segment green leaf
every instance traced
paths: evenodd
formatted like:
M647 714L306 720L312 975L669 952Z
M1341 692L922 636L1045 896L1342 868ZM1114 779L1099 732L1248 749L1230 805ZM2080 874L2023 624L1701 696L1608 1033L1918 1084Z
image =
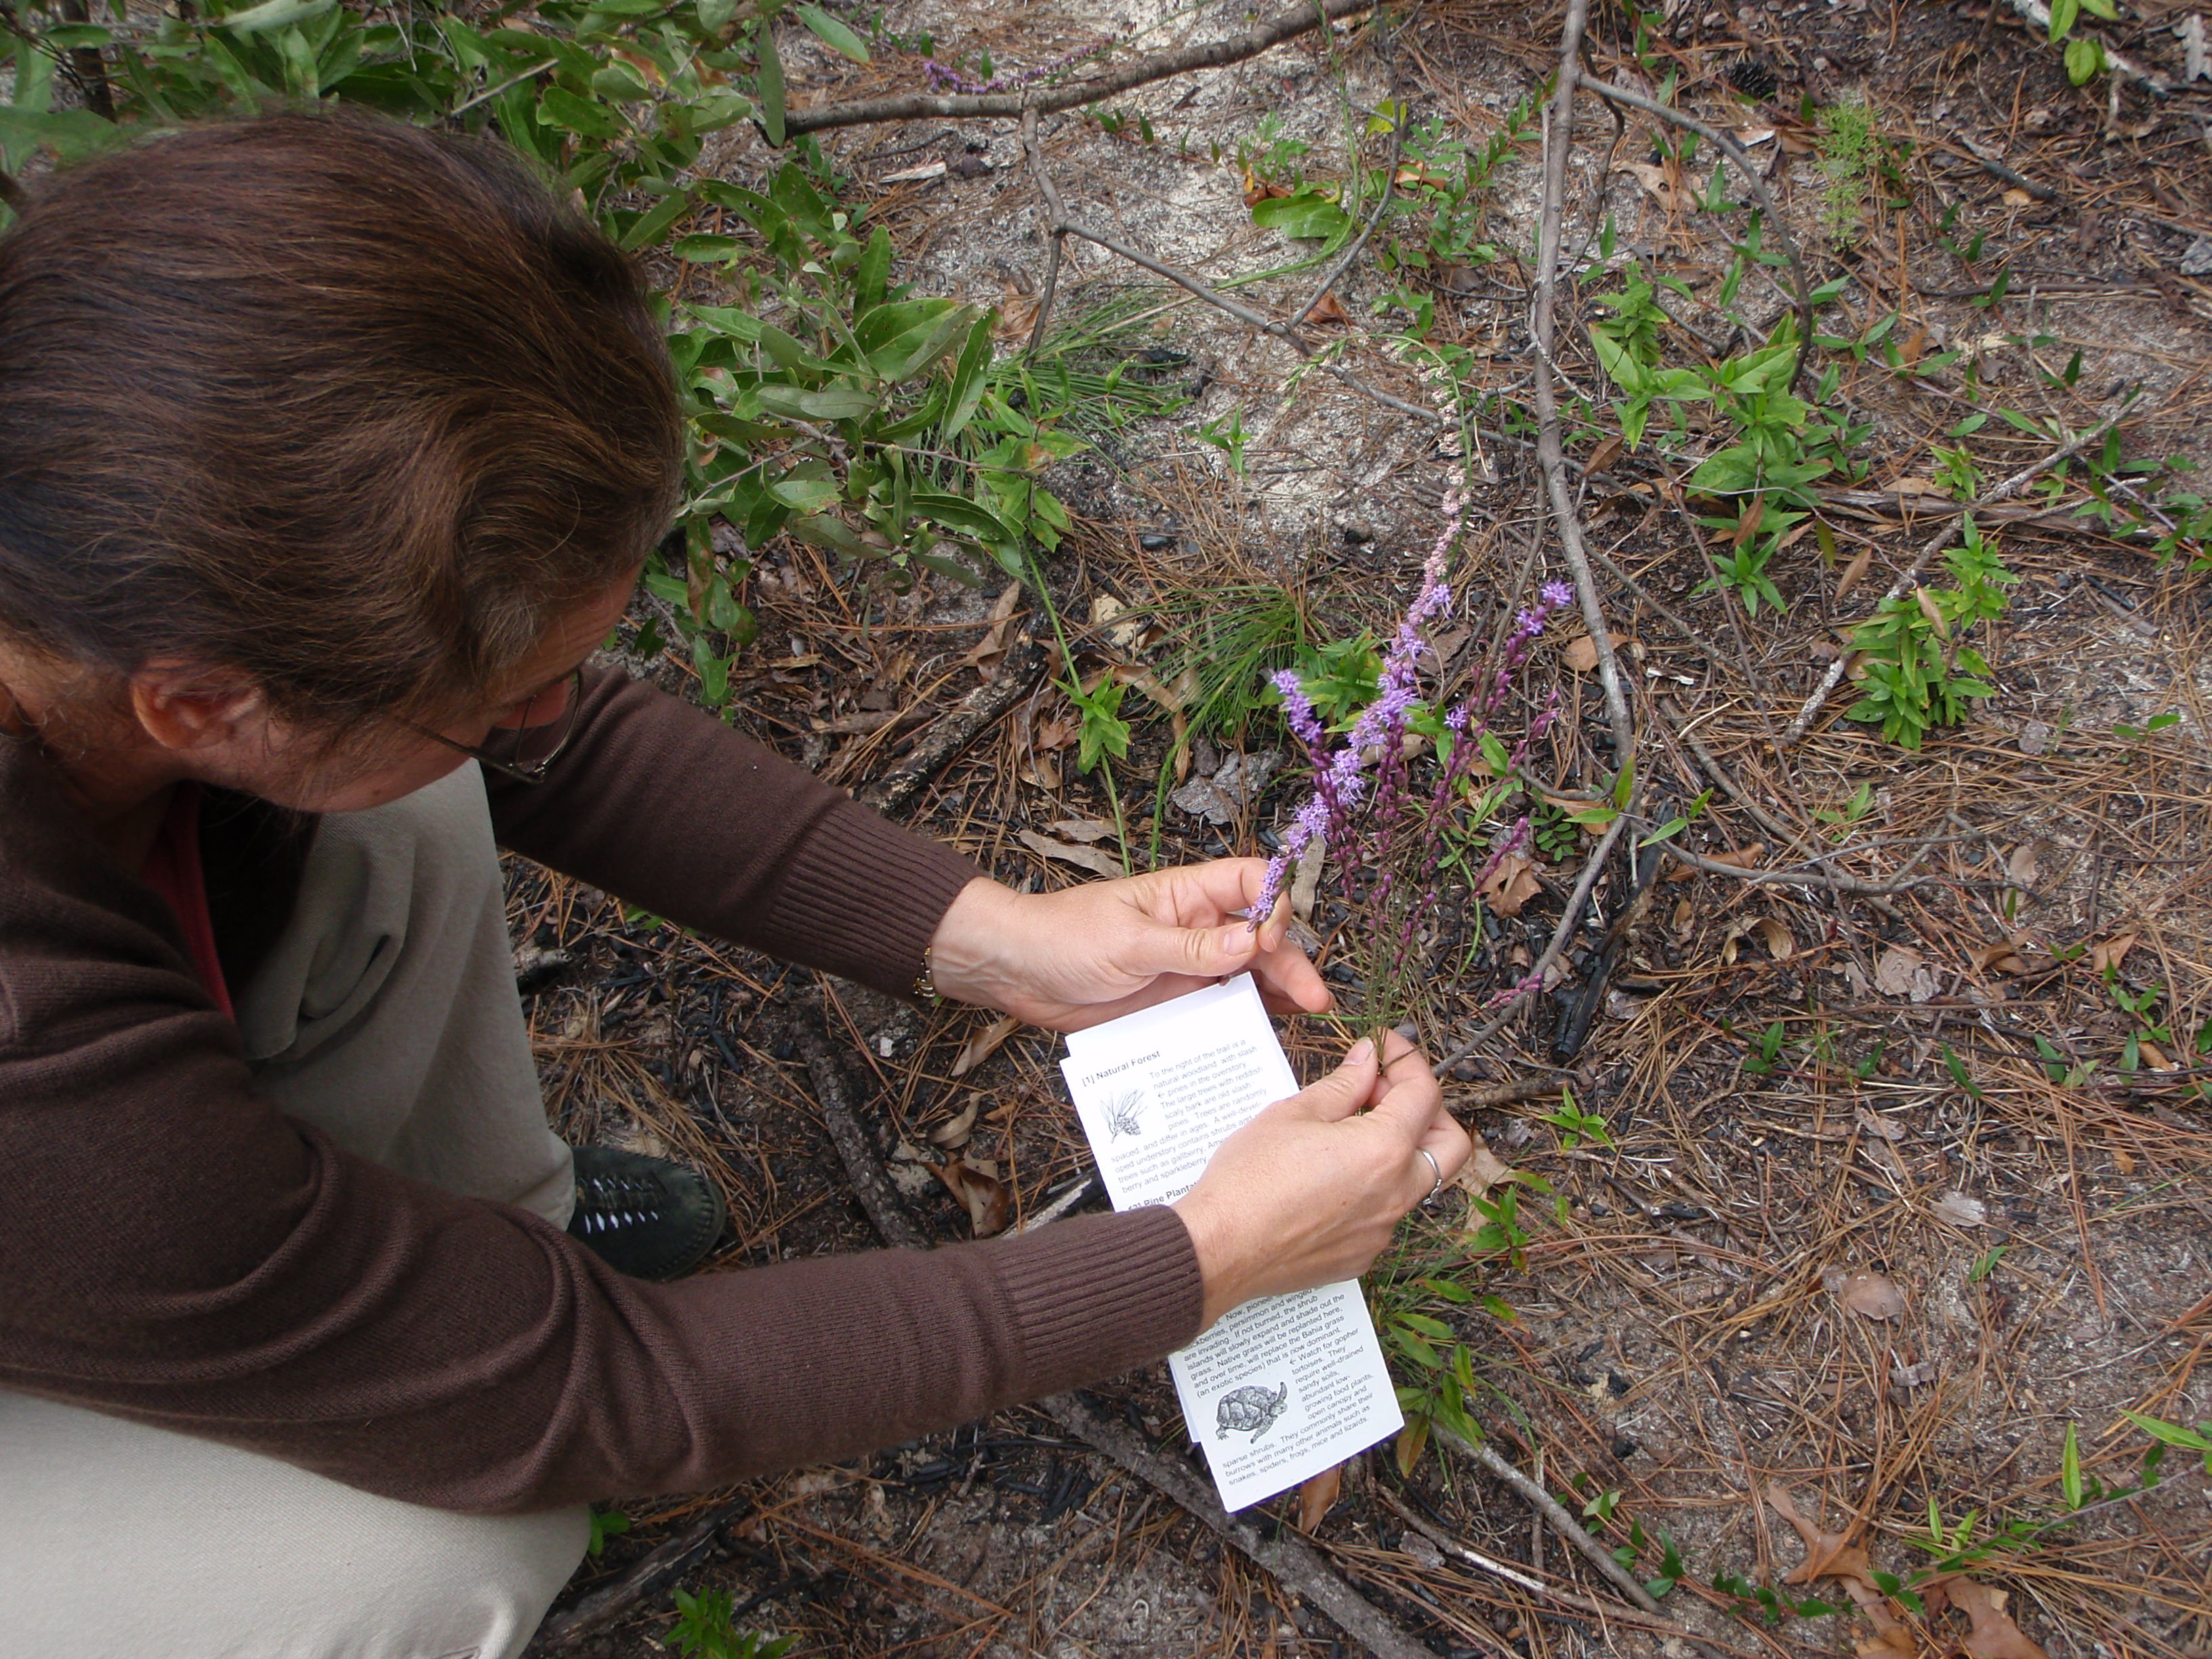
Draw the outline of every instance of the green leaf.
M638 217L619 238L619 246L627 252L657 245L675 222L690 210L692 203L688 191L678 191Z
M793 13L807 28L836 51L860 64L866 64L872 62L867 46L852 29L813 4L799 4Z
M887 550L861 539L849 526L839 520L824 514L792 520L786 529L803 540L857 557L885 557Z
M969 425L987 387L987 374L994 354L990 332L991 313L977 319L957 362L946 399L946 411L941 428L942 436L949 442Z
M2080 0L2052 0L2050 5L2049 39L2054 44L2066 39L2078 19L2081 9Z
M832 421L862 418L878 406L875 395L849 387L834 387L816 391L805 391L787 386L770 385L759 387L757 394L762 409L787 418Z
M883 303L892 252L890 241L885 227L877 225L854 272L854 304L856 311L864 312Z
M803 514L816 514L839 496L839 488L833 481L825 479L785 477L768 484L768 492L772 497Z
M605 105L589 101L558 87L548 87L540 96L537 118L541 125L554 126L584 137L605 139L618 138L625 126L618 114Z
M223 28L240 33L253 33L281 27L320 15L334 9L337 0L263 0L262 3L212 21Z
M2064 52L2065 66L2070 82L2076 87L2084 85L2106 68L2106 58L2101 44L2089 37L2077 37L2068 41Z
M860 317L854 325L854 340L876 373L894 384L913 378L952 347L955 340L969 328L978 315L974 307L947 299L930 299L879 304Z
M758 58L757 87L762 104L762 126L771 144L780 149L785 143L785 85L782 68L770 26L763 22L755 35Z
M725 235L698 234L678 239L670 250L677 258L688 262L706 264L726 263L738 257L743 251L742 245L734 238Z
M650 90L636 70L626 62L615 60L596 72L590 79L591 90L612 102L631 102L643 100L650 97Z
M1349 228L1352 220L1335 202L1309 188L1286 197L1267 198L1252 209L1254 222L1263 228L1277 228L1292 238L1327 238Z
M2062 1487L2069 1510L2078 1510L2083 1504L2083 1482L2075 1424L2070 1421L2067 1425L2062 1455Z
M1747 446L1739 445L1725 448L1705 459L1692 471L1686 483L1693 489L1716 495L1747 493L1760 487L1760 470L1758 454Z
M2154 1439L2181 1449L2212 1452L2212 1435L2191 1430L2183 1425L2169 1423L2122 1407L2122 1413Z
M940 526L994 544L1018 540L1018 532L990 510L969 499L944 492L918 490L909 498L913 512Z

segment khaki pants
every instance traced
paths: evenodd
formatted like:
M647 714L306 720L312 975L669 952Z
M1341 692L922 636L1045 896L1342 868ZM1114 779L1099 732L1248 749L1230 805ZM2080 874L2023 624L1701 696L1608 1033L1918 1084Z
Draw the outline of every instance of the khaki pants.
M580 1506L525 1516L479 1517L441 1512L362 1492L257 1455L43 1401L0 1392L0 1510L12 1517L0 1547L0 1659L513 1659L584 1554L589 1520ZM471 763L447 780L385 807L325 819L312 852L294 919L236 1005L257 1085L287 1113L316 1123L346 1150L449 1189L514 1203L563 1224L574 1200L569 1151L549 1131L514 986L501 884L480 773Z

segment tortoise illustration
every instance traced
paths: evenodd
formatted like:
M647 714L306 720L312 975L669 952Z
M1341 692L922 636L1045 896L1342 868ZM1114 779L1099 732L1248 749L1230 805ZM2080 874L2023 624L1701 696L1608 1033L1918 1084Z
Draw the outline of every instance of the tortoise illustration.
M1249 1385L1236 1389L1223 1395L1217 1403L1217 1438L1224 1438L1231 1431L1249 1432L1252 1442L1263 1436L1286 1408L1289 1391L1287 1381L1272 1393L1262 1386Z
M1111 1138L1116 1139L1125 1135L1138 1139L1142 1132L1137 1112L1145 1101L1145 1091L1139 1088L1119 1093L1109 1104L1106 1114Z

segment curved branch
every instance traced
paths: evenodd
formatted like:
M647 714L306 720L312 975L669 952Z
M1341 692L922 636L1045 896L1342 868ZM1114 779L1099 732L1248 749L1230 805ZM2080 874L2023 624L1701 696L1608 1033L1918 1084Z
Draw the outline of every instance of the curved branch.
M1537 282L1530 329L1537 362L1534 390L1539 422L1538 459L1565 556L1575 580L1583 618L1598 652L1597 669L1605 697L1614 750L1615 771L1629 764L1634 756L1634 726L1593 571L1567 484L1554 377L1560 374L1553 355L1555 307L1568 160L1571 149L1574 96L1580 76L1578 61L1589 0L1568 0L1559 68L1545 137L1545 172L1540 221Z
M1032 107L1042 114L1056 113L1194 70L1240 63L1326 23L1370 9L1373 0L1322 0L1320 4L1307 3L1259 23L1243 35L1146 58L1099 78L1046 91L951 95L912 94L820 106L787 112L785 125L787 135L794 136L841 127L920 118L1017 118Z

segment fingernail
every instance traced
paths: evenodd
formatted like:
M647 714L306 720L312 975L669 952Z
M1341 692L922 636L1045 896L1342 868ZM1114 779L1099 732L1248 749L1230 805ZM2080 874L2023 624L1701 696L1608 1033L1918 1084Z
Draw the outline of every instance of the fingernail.
M1372 1058L1373 1046L1371 1038L1362 1037L1347 1051L1346 1060L1346 1065L1366 1064Z

